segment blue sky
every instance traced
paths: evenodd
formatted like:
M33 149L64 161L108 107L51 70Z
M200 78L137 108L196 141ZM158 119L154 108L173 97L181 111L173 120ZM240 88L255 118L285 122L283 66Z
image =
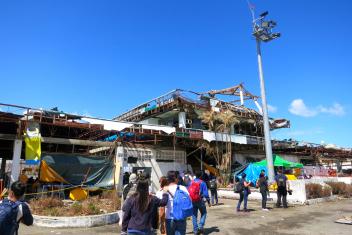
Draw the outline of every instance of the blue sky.
M249 91L259 95L259 86L255 42L251 36L251 17L245 0L166 0L83 1L62 0L58 1L1 1L0 6L0 75L1 83L0 102L47 108L58 106L61 110L101 117L110 118L132 107L175 88L202 91L225 88L243 82ZM291 129L273 131L274 138L291 138L318 143L322 141L352 148L350 137L352 130L352 94L351 70L352 66L351 19L352 1L346 0L305 1L253 0L257 13L268 10L270 17L278 22L277 30L283 34L281 38L263 46L264 73L266 81L269 104L274 107L271 116L289 118L292 124Z

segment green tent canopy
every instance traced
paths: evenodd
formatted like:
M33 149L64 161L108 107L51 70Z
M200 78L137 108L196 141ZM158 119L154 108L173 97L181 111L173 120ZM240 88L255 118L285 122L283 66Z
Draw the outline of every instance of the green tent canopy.
M282 158L278 155L273 155L274 165L275 166L279 167L294 168L302 168L304 164L292 162L286 160ZM259 162L254 163L255 166L267 166L267 160L265 159Z

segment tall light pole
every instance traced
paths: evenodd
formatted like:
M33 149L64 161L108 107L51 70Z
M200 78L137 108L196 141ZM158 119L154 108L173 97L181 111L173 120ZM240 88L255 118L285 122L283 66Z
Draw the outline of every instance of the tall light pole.
M265 17L269 14L266 12L262 13L258 19L255 19L253 10L252 8L253 24L253 35L256 39L257 52L258 62L259 75L261 91L262 103L262 110L264 130L265 144L266 157L267 161L268 174L269 182L273 182L275 177L274 170L272 148L269 122L267 105L265 85L264 80L262 64L261 46L261 42L268 42L276 38L280 37L280 33L273 33L272 30L277 24L273 21L265 21Z

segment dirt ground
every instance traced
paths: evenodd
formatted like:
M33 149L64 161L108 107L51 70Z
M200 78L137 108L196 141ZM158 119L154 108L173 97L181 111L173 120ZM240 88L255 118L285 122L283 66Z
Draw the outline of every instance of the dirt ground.
M351 235L352 226L334 223L335 220L343 217L352 215L352 199L347 200L342 200L334 202L330 202L309 206L297 206L286 209L274 209L268 212L262 211L258 202L249 202L250 213L235 213L235 205L238 201L228 200L221 200L222 205L212 207L208 209L208 216L205 228L205 234L231 235L235 234L244 235L258 234L263 235L274 235L278 234L289 235L298 234L296 235L310 234L315 235L324 234L345 235ZM70 228L62 229L42 228L34 226L28 227L21 225L19 235L46 235L50 234L55 235L70 235L119 234L120 228L116 224L102 227L74 229ZM187 224L187 233L192 235L192 222L189 220Z

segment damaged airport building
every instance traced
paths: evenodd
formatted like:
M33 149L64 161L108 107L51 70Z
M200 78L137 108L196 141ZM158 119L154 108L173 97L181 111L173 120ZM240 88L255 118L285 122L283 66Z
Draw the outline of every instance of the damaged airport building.
M2 187L7 186L9 182L16 180L24 174L37 179L44 185L52 184L69 185L83 185L94 188L118 186L122 184L122 173L144 171L151 175L153 191L158 188L158 179L170 170L191 171L207 169L221 175L229 173L242 164L261 160L265 157L263 131L263 121L258 97L247 91L243 85L239 85L230 88L199 93L177 89L138 106L110 120L70 114L55 109L47 110L8 104L0 104L0 150ZM337 168L352 167L352 149L325 148L326 146L303 143L290 140L280 141L272 140L273 152L290 161L313 165L319 164ZM272 130L291 127L289 120L270 118L270 126Z

